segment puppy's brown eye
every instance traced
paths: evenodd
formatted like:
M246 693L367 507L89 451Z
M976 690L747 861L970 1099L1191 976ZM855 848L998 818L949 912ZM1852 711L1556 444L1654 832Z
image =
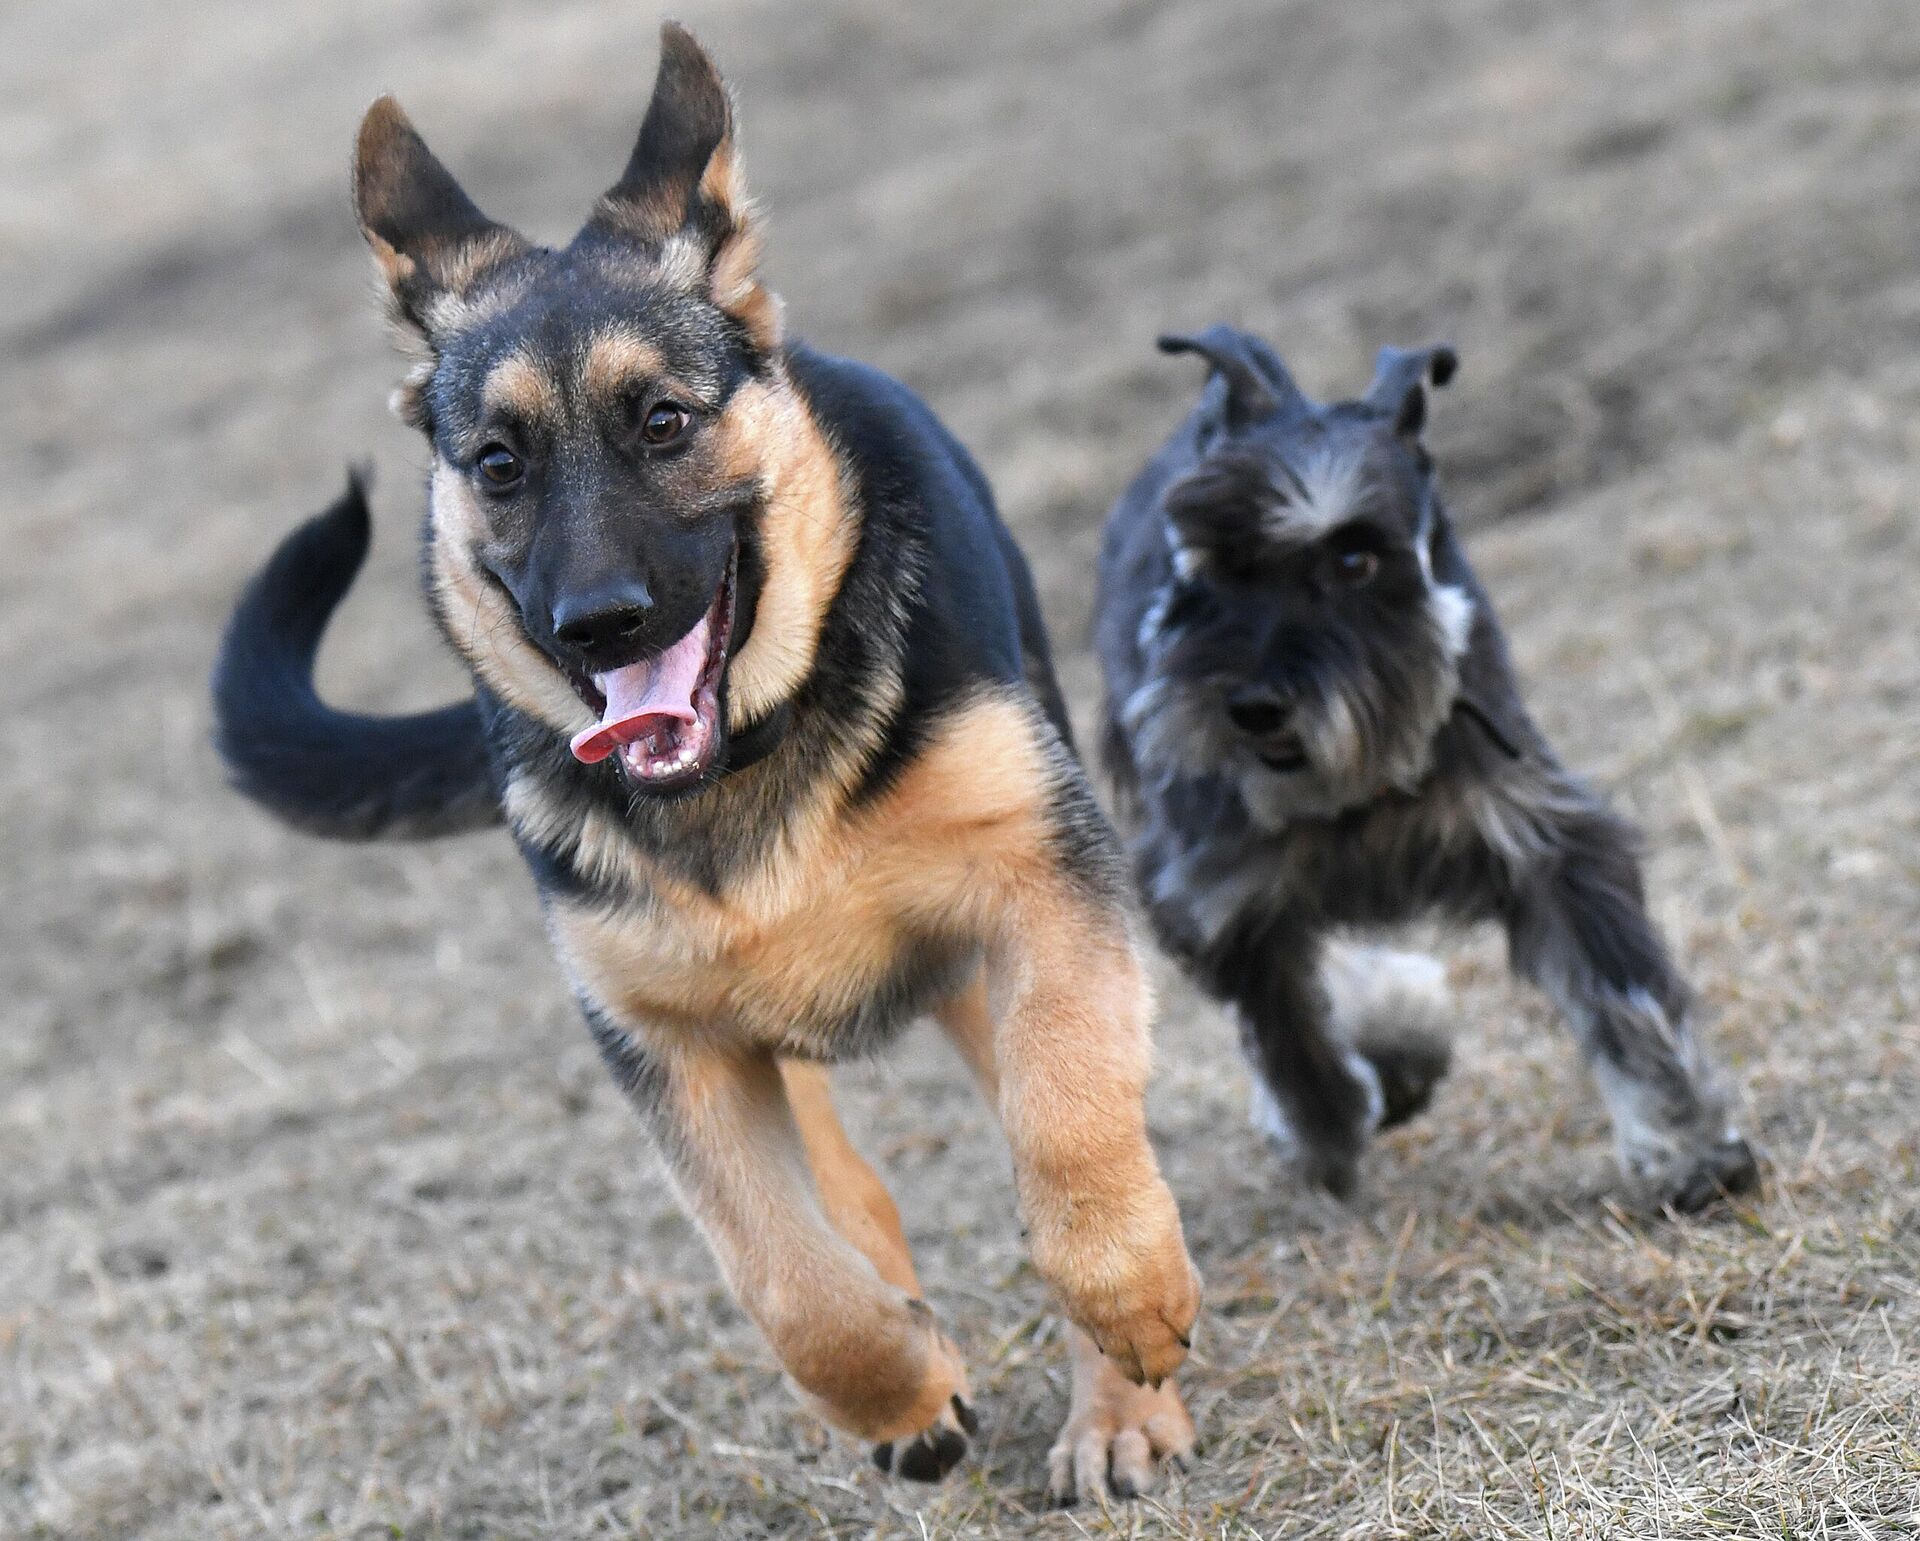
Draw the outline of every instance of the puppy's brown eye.
M1360 588L1371 582L1378 572L1380 563L1377 553L1362 549L1350 549L1336 553L1331 564L1333 575L1342 586L1349 588Z
M643 441L651 447L661 447L671 444L680 438L691 421L689 411L675 403L663 401L649 409L642 422L640 431Z
M519 457L502 445L492 443L483 450L476 463L481 474L489 483L500 488L510 487L520 481L524 473L523 465Z

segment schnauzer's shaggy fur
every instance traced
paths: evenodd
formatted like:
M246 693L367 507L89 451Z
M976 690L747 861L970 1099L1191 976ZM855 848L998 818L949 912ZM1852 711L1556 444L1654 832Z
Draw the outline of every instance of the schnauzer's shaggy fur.
M1686 1209L1758 1183L1758 1167L1689 1021L1688 991L1645 910L1635 832L1558 761L1523 706L1500 627L1442 506L1421 436L1429 385L1443 385L1455 368L1451 350L1384 351L1366 397L1327 406L1308 401L1261 339L1221 326L1161 346L1203 354L1214 370L1199 406L1116 505L1103 544L1097 644L1107 683L1105 751L1132 826L1140 881L1160 938L1207 990L1238 1009L1255 1078L1254 1119L1336 1194L1350 1192L1370 1133L1419 1111L1447 1066L1447 1049L1430 1024L1445 1002L1432 960L1351 947L1338 934L1428 916L1503 924L1516 971L1545 988L1564 1012L1607 1100L1623 1167L1661 1202Z

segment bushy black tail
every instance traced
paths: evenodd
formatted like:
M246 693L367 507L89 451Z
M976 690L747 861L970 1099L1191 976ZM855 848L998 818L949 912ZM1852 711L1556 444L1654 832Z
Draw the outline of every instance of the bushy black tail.
M333 839L422 838L471 830L500 822L502 814L488 763L479 708L472 700L430 712L391 718L338 712L320 700L313 683L313 665L325 625L357 574L370 544L370 520L362 478L355 474L336 503L289 534L242 594L226 632L212 677L216 745L238 790L296 828Z

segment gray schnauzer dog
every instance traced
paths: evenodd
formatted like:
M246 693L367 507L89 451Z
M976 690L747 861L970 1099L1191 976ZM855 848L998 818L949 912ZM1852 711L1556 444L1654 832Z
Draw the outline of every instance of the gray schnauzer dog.
M1254 1120L1333 1193L1351 1193L1370 1134L1419 1112L1447 1067L1444 976L1431 958L1356 947L1347 934L1424 917L1503 925L1514 968L1557 1001L1590 1065L1611 1114L1621 1166L1660 1204L1687 1211L1759 1185L1760 1169L1690 1021L1689 994L1645 908L1636 832L1561 763L1524 708L1501 628L1443 507L1422 437L1429 386L1444 385L1456 366L1451 349L1384 350L1365 397L1326 406L1309 400L1260 338L1218 325L1197 335L1161 338L1163 351L1199 353L1212 368L1202 401L1121 498L1108 521L1101 558L1097 640L1107 688L1104 752L1130 826L1142 891L1159 938L1203 988L1237 1009L1255 1081Z

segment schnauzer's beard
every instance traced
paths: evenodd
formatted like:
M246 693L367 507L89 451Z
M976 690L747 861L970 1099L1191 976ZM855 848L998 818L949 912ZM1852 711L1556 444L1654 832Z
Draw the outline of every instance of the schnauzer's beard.
M1263 763L1250 741L1233 727L1225 712L1225 697L1242 679L1196 661L1184 673L1178 637L1164 635L1148 644L1149 676L1121 709L1140 775L1150 784L1217 776L1233 785L1256 824L1274 831L1299 820L1329 818L1393 790L1413 791L1432 765L1435 736L1453 711L1460 688L1458 635L1438 601L1429 600L1425 625L1414 631L1410 645L1299 677L1288 730L1297 736L1306 764L1298 770L1279 771Z

